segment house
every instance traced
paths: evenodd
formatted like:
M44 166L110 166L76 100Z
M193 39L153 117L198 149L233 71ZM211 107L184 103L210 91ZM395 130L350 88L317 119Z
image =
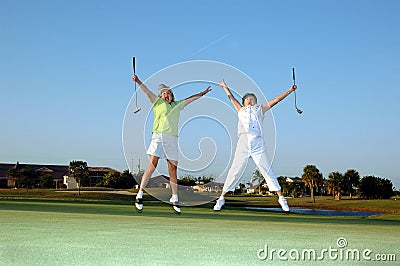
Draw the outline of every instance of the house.
M68 189L75 189L79 188L78 181L77 183L76 179L72 176L65 175L64 177L64 181L63 183L66 187Z
M158 175L160 176L156 176L152 178L151 177L147 185L147 188L167 188L167 190L170 186L170 184L169 177L164 175Z
M67 188L77 188L76 181L73 177L69 177L69 165L49 165L27 164L21 164L18 162L15 164L0 163L0 188L12 188L16 187L16 178L9 176L7 178L7 172L13 168L17 170L20 170L26 167L29 167L35 171L40 174L46 174L52 176L54 183L54 188L59 188L63 185L67 186ZM90 185L93 186L109 172L121 172L115 169L107 167L88 167L90 179Z
M16 178L11 176L7 177L7 173L10 169L15 168L13 169L20 170L29 167L39 174L46 174L52 176L54 183L54 187L58 187L63 184L64 176L68 174L68 166L54 165L47 165L25 164L21 164L18 162L15 164L8 164L0 163L0 187L5 188L12 188L16 187Z
M257 187L250 187L246 189L246 193L248 194L252 194L256 193L256 191Z
M170 186L170 183L169 176L164 175L161 175L150 178L150 179L146 187L149 188L167 188L167 190ZM218 192L222 191L223 184L219 183L211 182L208 183L203 185L198 185L190 187L195 191L198 192L214 192L212 191ZM140 182L140 180L137 181Z
M255 194L261 192L261 194L266 195L274 195L274 193L269 191L267 184L262 184L261 187L258 185L249 187L246 189L246 193L249 194Z
M103 179L105 175L111 172L117 172L121 173L121 172L115 169L107 167L88 167L89 175L90 179L89 184L90 187L95 186ZM67 189L76 189L80 186L76 180L73 176L69 175L66 175L62 178L65 178L63 182Z
M116 172L121 173L121 172L115 169L108 167L88 167L90 179L90 186L95 186L99 181L103 179L105 175L111 172Z
M196 185L191 187L194 192L205 192L207 191L205 187L202 185Z
M0 164L0 188L7 188L8 186L7 174L8 170L16 166L14 165L16 164Z
M222 191L224 184L222 183L220 183L212 181L211 182L204 184L203 187L204 187L206 191L211 192L222 192Z

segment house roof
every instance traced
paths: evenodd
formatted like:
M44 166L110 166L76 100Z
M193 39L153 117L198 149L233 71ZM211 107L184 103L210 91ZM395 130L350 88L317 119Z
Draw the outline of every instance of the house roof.
M169 183L169 176L161 175L157 176L156 176L152 178L151 177L148 183L147 187L157 187L162 184L167 183Z
M6 174L9 169L14 168L20 170L26 167L29 167L36 171L38 171L46 173L50 173L52 174L54 179L63 179L63 176L68 174L68 166L56 165L47 165L27 164L21 164L17 162L16 164L4 164L0 163L0 177L2 178L6 177Z
M0 180L3 179L7 179L6 176L7 171L12 168L15 167L15 164L1 164L0 162Z
M63 179L63 177L69 173L69 166L67 165L49 165L27 164L21 164L17 162L16 164L4 163L0 163L0 179L6 179L6 174L9 169L13 168L22 169L26 167L29 167L36 171L52 174L53 178L56 179ZM106 167L88 167L89 172L111 172L109 171L119 172L119 171L112 168Z
M220 183L212 181L210 182L209 182L203 185L205 187L221 187L225 185L222 183Z
M99 172L121 172L117 170L109 167L88 167L88 170L91 172L96 172L94 171Z

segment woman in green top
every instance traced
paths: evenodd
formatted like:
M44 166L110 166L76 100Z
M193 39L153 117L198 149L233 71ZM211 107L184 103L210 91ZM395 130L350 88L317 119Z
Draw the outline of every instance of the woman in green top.
M137 75L133 75L132 80L137 83L153 105L154 119L152 130L152 140L146 153L150 156L150 161L144 173L141 181L140 188L135 201L135 206L138 211L141 211L143 207L142 197L143 195L143 191L156 168L158 164L159 159L167 159L172 195L170 202L172 205L175 212L180 213L181 211L178 202L177 174L178 156L178 126L180 111L190 103L211 91L210 86L203 91L180 101L175 101L173 91L163 83L158 86L159 91L157 96L147 88L140 80Z

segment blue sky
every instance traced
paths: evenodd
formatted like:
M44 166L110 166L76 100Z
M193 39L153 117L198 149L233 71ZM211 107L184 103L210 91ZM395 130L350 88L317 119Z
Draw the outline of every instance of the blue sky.
M267 98L272 98L291 86L291 68L295 66L298 86L298 105L305 112L300 116L294 111L292 95L273 109L276 126L276 151L273 167L277 175L300 176L305 165L314 163L326 177L333 171L343 172L351 168L358 170L362 176L371 175L388 178L399 188L400 176L398 168L400 144L398 139L400 128L397 110L400 95L398 81L400 74L400 43L398 14L400 10L400 2L395 0L309 1L150 1L16 1L0 0L0 92L1 131L0 146L0 162L67 164L72 160L86 160L90 166L108 166L123 170L127 168L122 146L122 129L125 111L133 93L131 58L136 55L138 72L142 79L146 79L158 71L171 65L190 60L211 60L224 63L239 69L251 77L260 87ZM219 97L216 86L212 92Z

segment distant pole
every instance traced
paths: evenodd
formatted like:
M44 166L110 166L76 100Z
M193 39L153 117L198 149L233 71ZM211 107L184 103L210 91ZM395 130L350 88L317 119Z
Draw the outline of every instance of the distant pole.
M133 153L131 151L131 171L133 174L134 162Z

